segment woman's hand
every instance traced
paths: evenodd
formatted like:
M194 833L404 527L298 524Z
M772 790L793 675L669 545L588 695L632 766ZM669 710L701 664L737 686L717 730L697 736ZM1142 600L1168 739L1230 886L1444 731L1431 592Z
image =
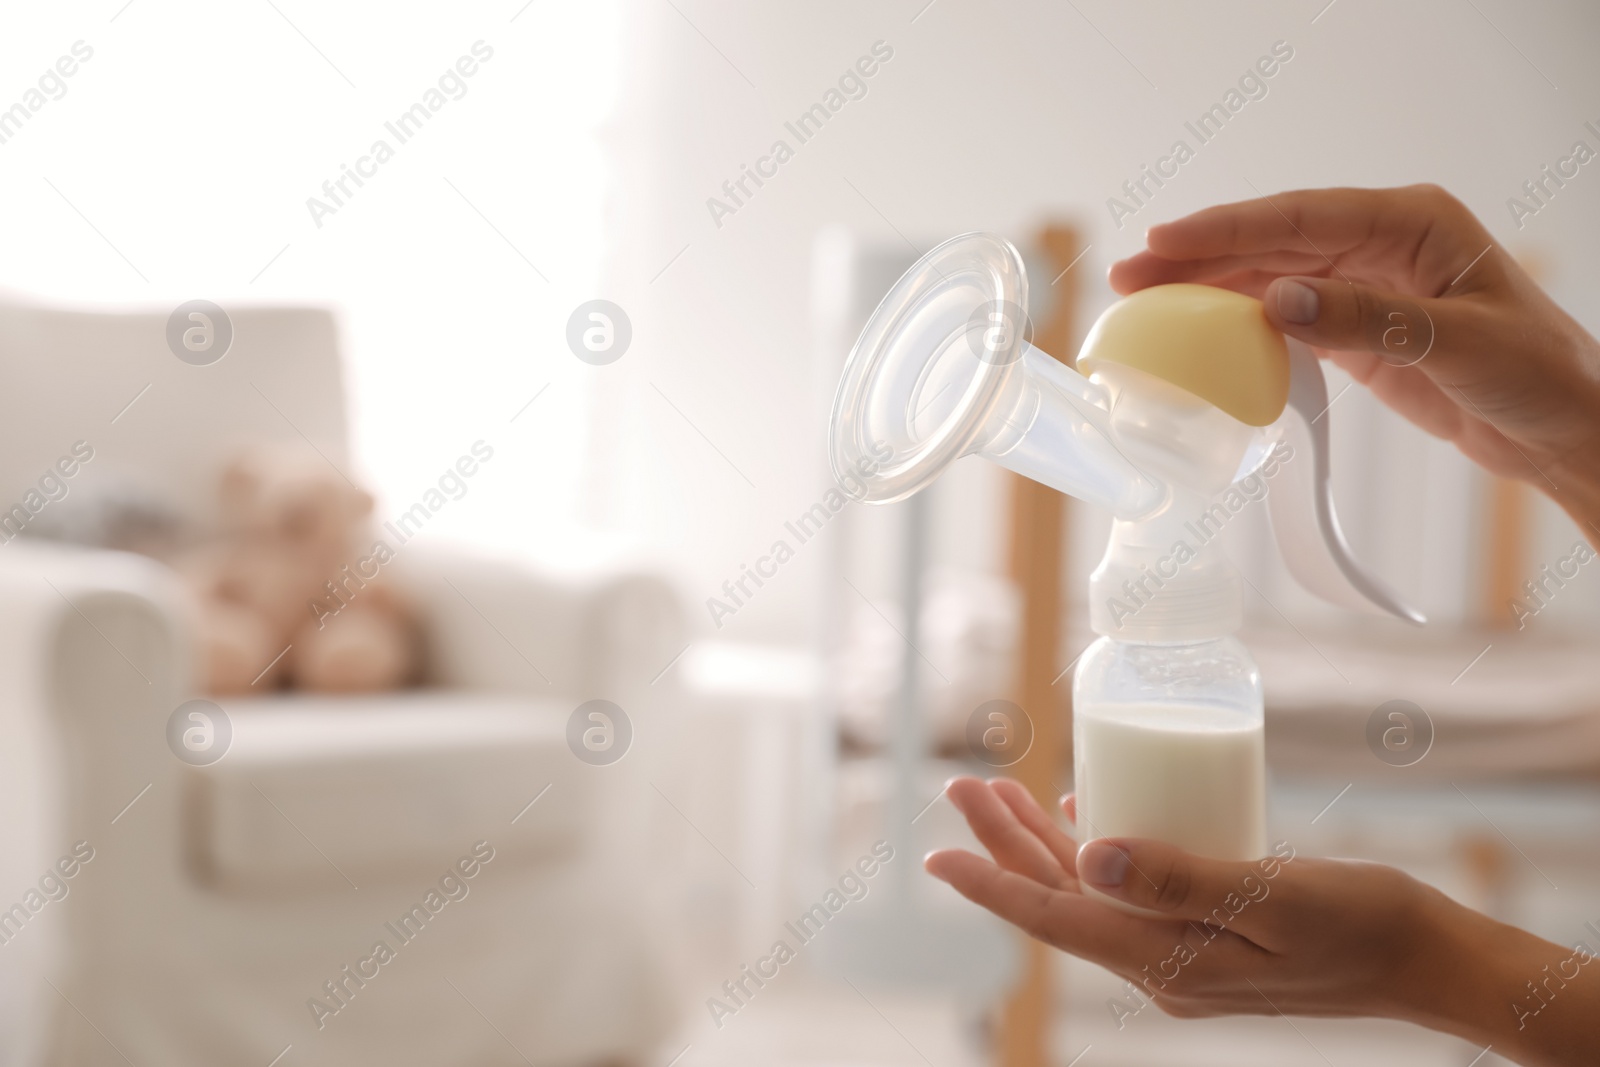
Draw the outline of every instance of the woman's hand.
M1261 298L1275 327L1310 344L1367 386L1387 405L1426 431L1455 443L1464 454L1492 472L1540 485L1594 536L1600 533L1600 345L1538 287L1463 204L1436 186L1398 188L1301 190L1207 209L1147 231L1148 249L1112 266L1110 283L1121 294L1169 282L1196 282L1229 288Z
M1159 842L1097 839L1079 848L1015 781L958 778L947 786L947 794L993 857L994 863L959 849L933 852L924 860L927 871L1041 941L1107 968L1137 986L1140 994L1170 1015L1273 1014L1393 1017L1444 1030L1537 1064L1591 1063L1600 1053L1600 966L1574 960L1572 952L1472 912L1398 870L1371 863L1300 857L1287 842L1259 862L1205 860ZM1533 998L1524 982L1541 980L1571 958L1566 970L1577 973L1548 1001ZM1154 915L1134 915L1083 894L1085 885Z

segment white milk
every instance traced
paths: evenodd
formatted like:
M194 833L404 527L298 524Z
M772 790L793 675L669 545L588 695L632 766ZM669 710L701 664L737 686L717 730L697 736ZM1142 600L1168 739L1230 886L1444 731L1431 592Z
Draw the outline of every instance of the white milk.
M1218 859L1248 860L1267 854L1264 819L1264 741L1261 717L1230 708L1188 704L1138 704L1083 705L1074 709L1075 787L1079 829L1083 840L1101 837L1139 837L1163 841L1200 855Z

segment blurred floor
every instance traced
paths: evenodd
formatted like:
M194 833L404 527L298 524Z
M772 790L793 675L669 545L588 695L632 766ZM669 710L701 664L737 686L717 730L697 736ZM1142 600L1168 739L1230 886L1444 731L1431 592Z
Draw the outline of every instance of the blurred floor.
M702 1034L673 1067L748 1067L753 1063L777 1067L903 1067L978 1067L985 1062L979 1054L980 1033L975 1018L950 996L853 989L849 984L831 983L804 973L788 976L791 980L774 985L709 1038ZM668 1048L663 1064L683 1049L686 1039Z
M1461 1041L1396 1022L1267 1018L1174 1020L1151 1008L1127 1019L1121 1032L1104 1002L1120 993L1120 982L1096 967L1068 960L1059 971L1068 1004L1057 1029L1055 1064L1085 1067L1361 1067L1493 1067L1508 1062ZM766 995L709 1039L703 1036L686 1050L679 1040L658 1059L663 1065L682 1052L674 1067L914 1067L982 1067L991 1062L982 1050L982 1030L970 1014L948 997L867 991L870 1003L850 987L796 974L794 980Z
M1281 1016L1186 1020L1171 1019L1152 1006L1124 1019L1121 1031L1107 1004L1112 998L1127 1000L1121 981L1101 969L1067 958L1058 970L1069 1007L1057 1028L1058 1063L1065 1064L1087 1047L1080 1067L1317 1067L1496 1067L1507 1062L1492 1054L1454 1038L1392 1021L1289 1018Z

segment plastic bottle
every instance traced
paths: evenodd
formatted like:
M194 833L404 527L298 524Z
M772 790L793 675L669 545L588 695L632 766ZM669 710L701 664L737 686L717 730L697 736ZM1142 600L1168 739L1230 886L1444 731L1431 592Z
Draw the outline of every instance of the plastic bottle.
M1102 635L1081 657L1073 685L1073 736L1077 823L1081 840L1105 837L1156 839L1174 844L1198 855L1227 860L1251 860L1266 854L1263 698L1259 672L1244 646L1232 636L1172 643L1129 642Z

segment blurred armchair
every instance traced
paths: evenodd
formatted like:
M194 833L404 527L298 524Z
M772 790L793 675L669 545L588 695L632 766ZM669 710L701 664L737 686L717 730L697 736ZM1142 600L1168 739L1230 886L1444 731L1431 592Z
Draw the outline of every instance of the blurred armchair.
M567 719L584 700L603 697L644 718L676 701L671 677L652 683L688 640L675 594L655 575L619 569L556 576L409 544L399 550L392 572L425 621L424 687L352 699L282 693L222 702L229 748L219 762L191 767L168 747L168 717L191 696L191 629L176 576L156 561L130 554L32 542L6 528L0 548L0 707L7 743L0 746L0 909L9 908L81 840L94 851L54 898L0 928L0 1064L249 1063L583 1064L629 1062L650 1050L670 1022L642 857L643 781L621 765L589 766L569 751ZM80 441L94 453L68 480L68 493L134 487L204 529L219 468L247 443L298 441L343 468L347 447L335 321L326 311L288 308L235 311L231 351L207 367L182 362L167 349L165 315L66 311L0 302L0 513L19 501ZM381 940L394 955L380 967L367 961Z

